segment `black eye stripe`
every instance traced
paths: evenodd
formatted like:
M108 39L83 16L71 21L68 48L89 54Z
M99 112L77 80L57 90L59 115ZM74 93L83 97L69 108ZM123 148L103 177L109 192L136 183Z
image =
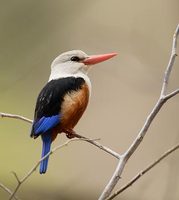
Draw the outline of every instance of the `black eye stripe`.
M81 59L77 56L73 56L73 58L72 56L70 60L75 62L79 62Z

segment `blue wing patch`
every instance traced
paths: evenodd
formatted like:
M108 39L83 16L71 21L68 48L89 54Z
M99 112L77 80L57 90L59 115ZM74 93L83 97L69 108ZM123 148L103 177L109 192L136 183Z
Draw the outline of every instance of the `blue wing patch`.
M33 135L37 137L38 136L42 133L44 133L53 128L58 124L60 123L60 115L55 115L53 116L47 117L43 117L41 118L37 121L33 123Z

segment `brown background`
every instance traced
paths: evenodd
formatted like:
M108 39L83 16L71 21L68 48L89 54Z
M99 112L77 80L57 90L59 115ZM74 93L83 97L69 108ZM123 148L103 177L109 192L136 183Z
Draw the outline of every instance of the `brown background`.
M134 139L142 125L147 115L151 110L159 95L164 70L169 58L173 33L179 20L179 0L153 0L149 1L143 0L129 1L109 0L93 0L89 1L79 0L54 0L50 1L44 0L31 0L27 1L21 0L0 0L0 111L20 114L32 118L37 95L48 79L50 71L50 64L55 57L62 52L73 49L80 49L89 54L105 53L114 51L119 53L119 56L107 62L97 65L90 73L93 89L92 97L88 109L75 130L80 134L93 138L101 138L101 143L119 152L124 152ZM23 185L18 194L24 200L38 200L97 199L115 169L117 162L114 158L94 147L84 142L76 142L57 152L51 157L47 174L43 176L36 173ZM37 161L40 157L41 151L41 140L34 140L29 137L30 125L21 121L2 119L0 123L0 156L1 160L0 169L0 181L11 188L15 187L16 181L10 171L16 171L21 178ZM155 120L143 142L126 166L120 182L116 188L126 182L138 172L179 140L179 97L174 97L162 110ZM116 199L139 200L174 200L179 199L179 151L174 154L161 163L149 173ZM177 58L170 82L170 90L179 87L179 62ZM53 146L63 142L67 139L61 135ZM7 199L8 195L0 189L0 199Z

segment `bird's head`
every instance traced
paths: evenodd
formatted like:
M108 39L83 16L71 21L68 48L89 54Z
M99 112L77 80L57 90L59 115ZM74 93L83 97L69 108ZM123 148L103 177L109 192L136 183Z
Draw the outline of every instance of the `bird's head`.
M52 63L51 66L51 74L50 79L54 79L62 77L72 76L76 76L80 75L87 74L88 71L90 67L91 66L109 59L117 55L117 53L113 53L98 55L94 55L90 56L80 50L74 50L70 51L63 53L56 58L55 59Z

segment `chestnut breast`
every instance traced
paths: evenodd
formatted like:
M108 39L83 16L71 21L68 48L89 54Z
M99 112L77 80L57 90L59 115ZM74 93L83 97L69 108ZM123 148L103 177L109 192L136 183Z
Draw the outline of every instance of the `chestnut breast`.
M76 90L69 92L64 96L64 100L61 106L61 121L59 127L61 132L66 129L73 129L81 117L85 110L87 106L89 99L89 89L86 83L85 83L77 90Z

